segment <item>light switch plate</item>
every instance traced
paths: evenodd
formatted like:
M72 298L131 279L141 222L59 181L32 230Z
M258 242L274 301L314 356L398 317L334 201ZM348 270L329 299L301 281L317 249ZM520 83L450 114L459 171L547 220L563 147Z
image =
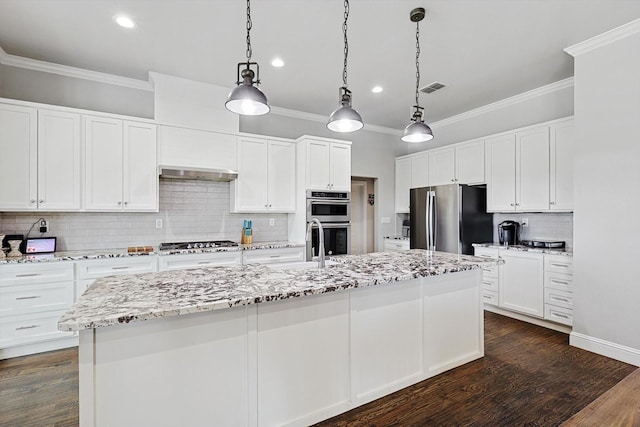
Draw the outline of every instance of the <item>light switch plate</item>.
M163 227L163 220L161 218L157 218L155 224L157 229L162 229Z

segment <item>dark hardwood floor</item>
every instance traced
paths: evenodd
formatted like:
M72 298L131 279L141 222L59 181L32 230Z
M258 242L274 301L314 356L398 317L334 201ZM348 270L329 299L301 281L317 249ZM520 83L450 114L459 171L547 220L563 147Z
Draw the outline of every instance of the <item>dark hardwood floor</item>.
M321 423L316 426L465 426L557 426L581 410L636 369L632 366L569 346L567 335L491 313L485 312L485 358L468 364ZM77 349L64 350L0 361L0 426L78 426L78 398Z

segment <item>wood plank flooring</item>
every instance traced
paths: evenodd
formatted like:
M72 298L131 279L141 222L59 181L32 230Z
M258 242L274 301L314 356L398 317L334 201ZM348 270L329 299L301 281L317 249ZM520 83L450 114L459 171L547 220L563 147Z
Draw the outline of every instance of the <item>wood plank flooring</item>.
M370 427L391 426L522 426L557 426L581 410L636 369L632 366L569 346L567 335L491 313L485 311L485 358L468 364L321 423L316 426L366 426ZM78 395L77 352L75 348L0 361L0 426L22 427L39 426L78 426Z

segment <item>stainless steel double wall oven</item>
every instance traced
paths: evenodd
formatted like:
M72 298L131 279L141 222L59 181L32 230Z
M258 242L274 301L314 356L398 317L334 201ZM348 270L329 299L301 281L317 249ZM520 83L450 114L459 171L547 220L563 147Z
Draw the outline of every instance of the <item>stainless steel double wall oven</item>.
M324 191L307 190L307 205L306 220L308 225L311 219L315 217L321 221L324 232L324 239L325 255L337 255L350 254L351 250L350 241L351 213L350 192ZM311 260L312 257L318 255L319 242L319 229L315 224L312 228L311 241L307 242L307 260Z

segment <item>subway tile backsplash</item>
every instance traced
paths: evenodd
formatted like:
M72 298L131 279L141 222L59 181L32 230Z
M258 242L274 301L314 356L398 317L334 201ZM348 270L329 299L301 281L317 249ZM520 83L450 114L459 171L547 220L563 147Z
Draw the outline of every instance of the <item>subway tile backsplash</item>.
M155 213L95 213L91 212L75 213L23 212L18 213L8 212L0 213L0 230L5 234L13 233L26 234L33 223L41 217L50 221L49 233L41 236L56 236L58 240L58 251L124 248L128 246L157 245L162 242L181 241L220 240L230 240L239 242L244 219L251 219L253 223L253 242L278 241L288 240L288 221L287 214L235 214L229 212L230 200L230 184L226 182L193 181L181 180L160 180L160 193L159 212ZM33 237L41 237L37 224L29 236ZM163 228L156 229L156 219L162 219ZM269 226L269 218L274 220L275 226Z
M529 239L556 240L565 241L567 247L573 248L573 213L496 213L493 220L494 224L494 241L498 242L497 226L503 221L508 220L512 220L522 224L522 219L527 217L529 224L527 227L520 227L520 239L529 240Z

